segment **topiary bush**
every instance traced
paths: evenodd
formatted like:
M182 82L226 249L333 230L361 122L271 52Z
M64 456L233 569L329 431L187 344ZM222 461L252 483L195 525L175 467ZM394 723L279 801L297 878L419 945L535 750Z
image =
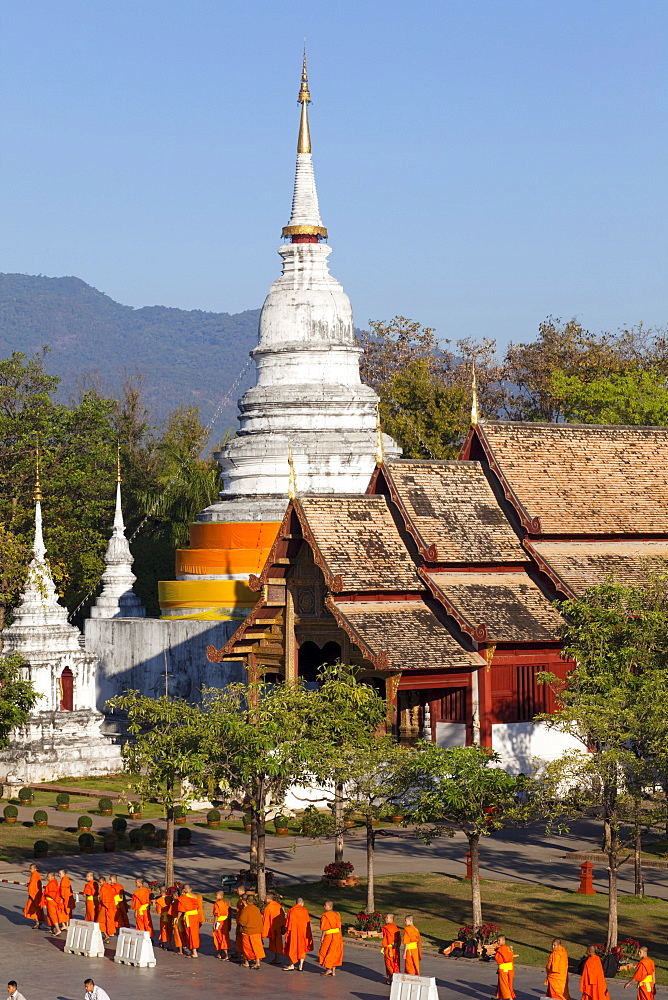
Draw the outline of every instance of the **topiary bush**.
M48 853L49 847L49 843L43 840L39 840L34 843L33 854L34 857L46 857Z
M9 804L4 807L3 813L4 813L5 822L10 823L15 823L18 816L18 808L14 805Z
M217 827L220 825L221 815L218 809L210 809L207 814L207 825L211 827Z
M70 797L68 793L64 792L57 793L56 800L57 806L59 810L67 810L69 807Z
M151 839L155 836L156 828L154 824L150 822L146 822L139 828L143 832L146 839Z
M78 837L79 849L81 854L89 854L93 852L95 844L95 839L93 835L89 833L83 833Z
M178 846L190 846L192 837L191 829L184 827L177 832L177 842Z
M112 815L113 811L113 805L111 799L107 797L102 797L98 803L98 807L101 815Z
M32 789L25 787L23 787L19 790L18 797L21 803L25 805L33 803L34 798L34 793Z
M113 833L106 833L104 836L103 842L104 852L114 852L117 847L117 836Z
M48 826L48 813L44 810L39 809L34 812L33 816L33 820L36 826Z
M145 836L141 829L132 829L129 833L129 840L132 847L137 850L143 849L145 841Z
M112 828L115 833L119 835L125 834L127 827L127 822L125 818L120 816L115 816L112 822Z
M174 812L174 819L175 823L180 824L184 824L186 820L187 811L185 807L180 805L174 807L173 814Z
M88 830L92 828L92 817L88 815L80 815L77 821L78 829L83 830Z

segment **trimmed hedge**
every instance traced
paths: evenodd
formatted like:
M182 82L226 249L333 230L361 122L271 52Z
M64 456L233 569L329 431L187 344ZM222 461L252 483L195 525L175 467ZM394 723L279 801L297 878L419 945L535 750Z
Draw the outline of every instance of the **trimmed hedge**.
M18 817L18 810L16 806L11 804L9 804L4 807L3 813L5 818L14 818Z
M88 815L84 814L84 815L79 816L77 823L79 829L88 829L92 828L92 817Z

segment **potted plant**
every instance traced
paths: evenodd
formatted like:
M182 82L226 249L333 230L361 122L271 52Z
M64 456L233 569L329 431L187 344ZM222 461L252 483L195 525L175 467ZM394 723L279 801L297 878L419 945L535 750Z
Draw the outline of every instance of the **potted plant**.
M104 851L108 853L116 851L117 847L117 836L113 833L105 833L103 841L103 847Z
M141 829L133 828L135 829L130 830L129 837L131 847L136 850L141 850L144 848L145 838L144 834Z
M151 845L154 841L156 831L156 827L153 823L147 822L140 827L140 831L144 834L145 842Z
M39 840L34 843L33 854L34 858L46 857L48 853L49 845L47 841Z
M359 877L353 875L354 867L350 862L334 862L329 864L325 867L322 880L328 885L337 887L354 886L358 885L360 880Z
M98 801L98 806L100 815L107 816L113 815L113 807L112 800L107 797L103 797Z
M177 845L181 847L186 847L191 845L192 834L190 828L184 827L177 832Z
M249 813L245 813L243 817L244 832L250 833L252 828L252 815Z
M129 818L134 819L142 819L142 803L131 799L128 803L128 814Z
M78 833L85 833L89 832L92 827L92 818L88 815L80 815L77 822Z
M283 815L274 816L274 823L276 834L280 836L287 836L289 833L289 825L288 827L289 820Z
M218 809L212 809L207 812L207 826L210 828L219 828L220 826L221 815Z
M19 790L18 797L21 805L26 806L31 804L34 800L34 794L33 790L27 787L23 787Z
M127 829L127 822L125 818L121 816L116 816L112 821L112 829L117 836L123 836Z
M41 809L34 811L33 818L34 825L40 827L46 827L48 824L48 815L46 811Z
M403 822L404 818L404 814L398 812L391 816L392 823L397 825Z
M347 930L350 936L364 939L371 938L378 938L382 937L382 928L385 922L385 914L379 910L375 910L371 913L367 913L363 911L356 913L356 926Z
M60 811L65 811L69 809L70 797L68 793L64 792L59 792L56 797L57 809Z
M174 823L180 825L184 825L186 821L187 810L183 805L179 805L174 807Z
M94 836L89 832L84 832L78 837L79 849L81 854L89 854L93 853L95 842Z
M3 811L4 813L5 822L9 824L15 824L17 820L18 815L18 811L17 807L11 804L5 806Z
M166 830L162 829L156 831L155 842L156 847L161 848L165 848L167 844L167 835Z

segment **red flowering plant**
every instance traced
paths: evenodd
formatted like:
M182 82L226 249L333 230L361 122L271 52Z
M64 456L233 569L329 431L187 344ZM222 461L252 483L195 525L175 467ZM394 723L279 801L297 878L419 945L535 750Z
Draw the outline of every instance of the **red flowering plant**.
M614 946L608 953L605 944L600 943L595 945L596 953L598 956L602 958L608 954L613 955L621 965L625 960L623 951L621 946Z
M239 871L237 877L239 885L243 885L247 887L256 886L257 882L257 876L249 869ZM266 888L273 888L276 884L276 879L274 873L269 870L265 870Z
M356 914L356 929L363 931L381 931L385 921L385 914L379 910L375 910L371 913L361 911Z
M640 947L640 942L630 937L621 941L618 949L621 954L620 962L631 963L638 960L638 950Z
M354 870L354 866L348 862L333 862L324 867L323 877L327 879L336 880L348 878Z
M459 929L459 940L468 941L471 937L475 937L480 944L484 945L493 943L501 932L500 926L490 922L474 927L471 925L465 925Z

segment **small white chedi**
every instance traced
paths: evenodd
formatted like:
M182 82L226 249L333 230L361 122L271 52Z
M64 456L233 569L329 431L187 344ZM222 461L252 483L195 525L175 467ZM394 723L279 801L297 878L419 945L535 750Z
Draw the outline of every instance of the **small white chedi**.
M257 384L240 399L240 431L217 456L222 469L223 489L220 500L198 515L199 521L280 521L285 511L289 476L288 455L291 448L299 493L364 493L375 466L378 398L373 390L361 382L359 368L360 349L355 335L351 302L338 281L329 273L327 261L332 249L324 242L328 232L321 221L314 175L308 117L309 94L305 57L298 100L301 110L295 182L291 217L282 234L288 241L277 251L283 259L283 274L272 284L261 311L258 346L251 352L257 368ZM386 457L398 457L401 449L388 437L383 438Z
M90 610L90 618L142 618L146 616L146 610L133 590L136 577L132 571L133 558L125 532L122 512L120 462L117 469L116 502L113 529L104 558L106 567L101 579L103 589Z
M82 636L79 630L67 622L67 609L59 603L47 560L42 531L41 493L38 480L35 496L35 533L32 558L23 597L14 614L14 621L3 633L2 656L19 653L26 662L26 674L39 698L27 724L14 730L9 747L0 753L0 783L11 787L68 776L99 775L120 771L121 764L119 747L100 730L105 716L95 708L97 657L82 648Z

